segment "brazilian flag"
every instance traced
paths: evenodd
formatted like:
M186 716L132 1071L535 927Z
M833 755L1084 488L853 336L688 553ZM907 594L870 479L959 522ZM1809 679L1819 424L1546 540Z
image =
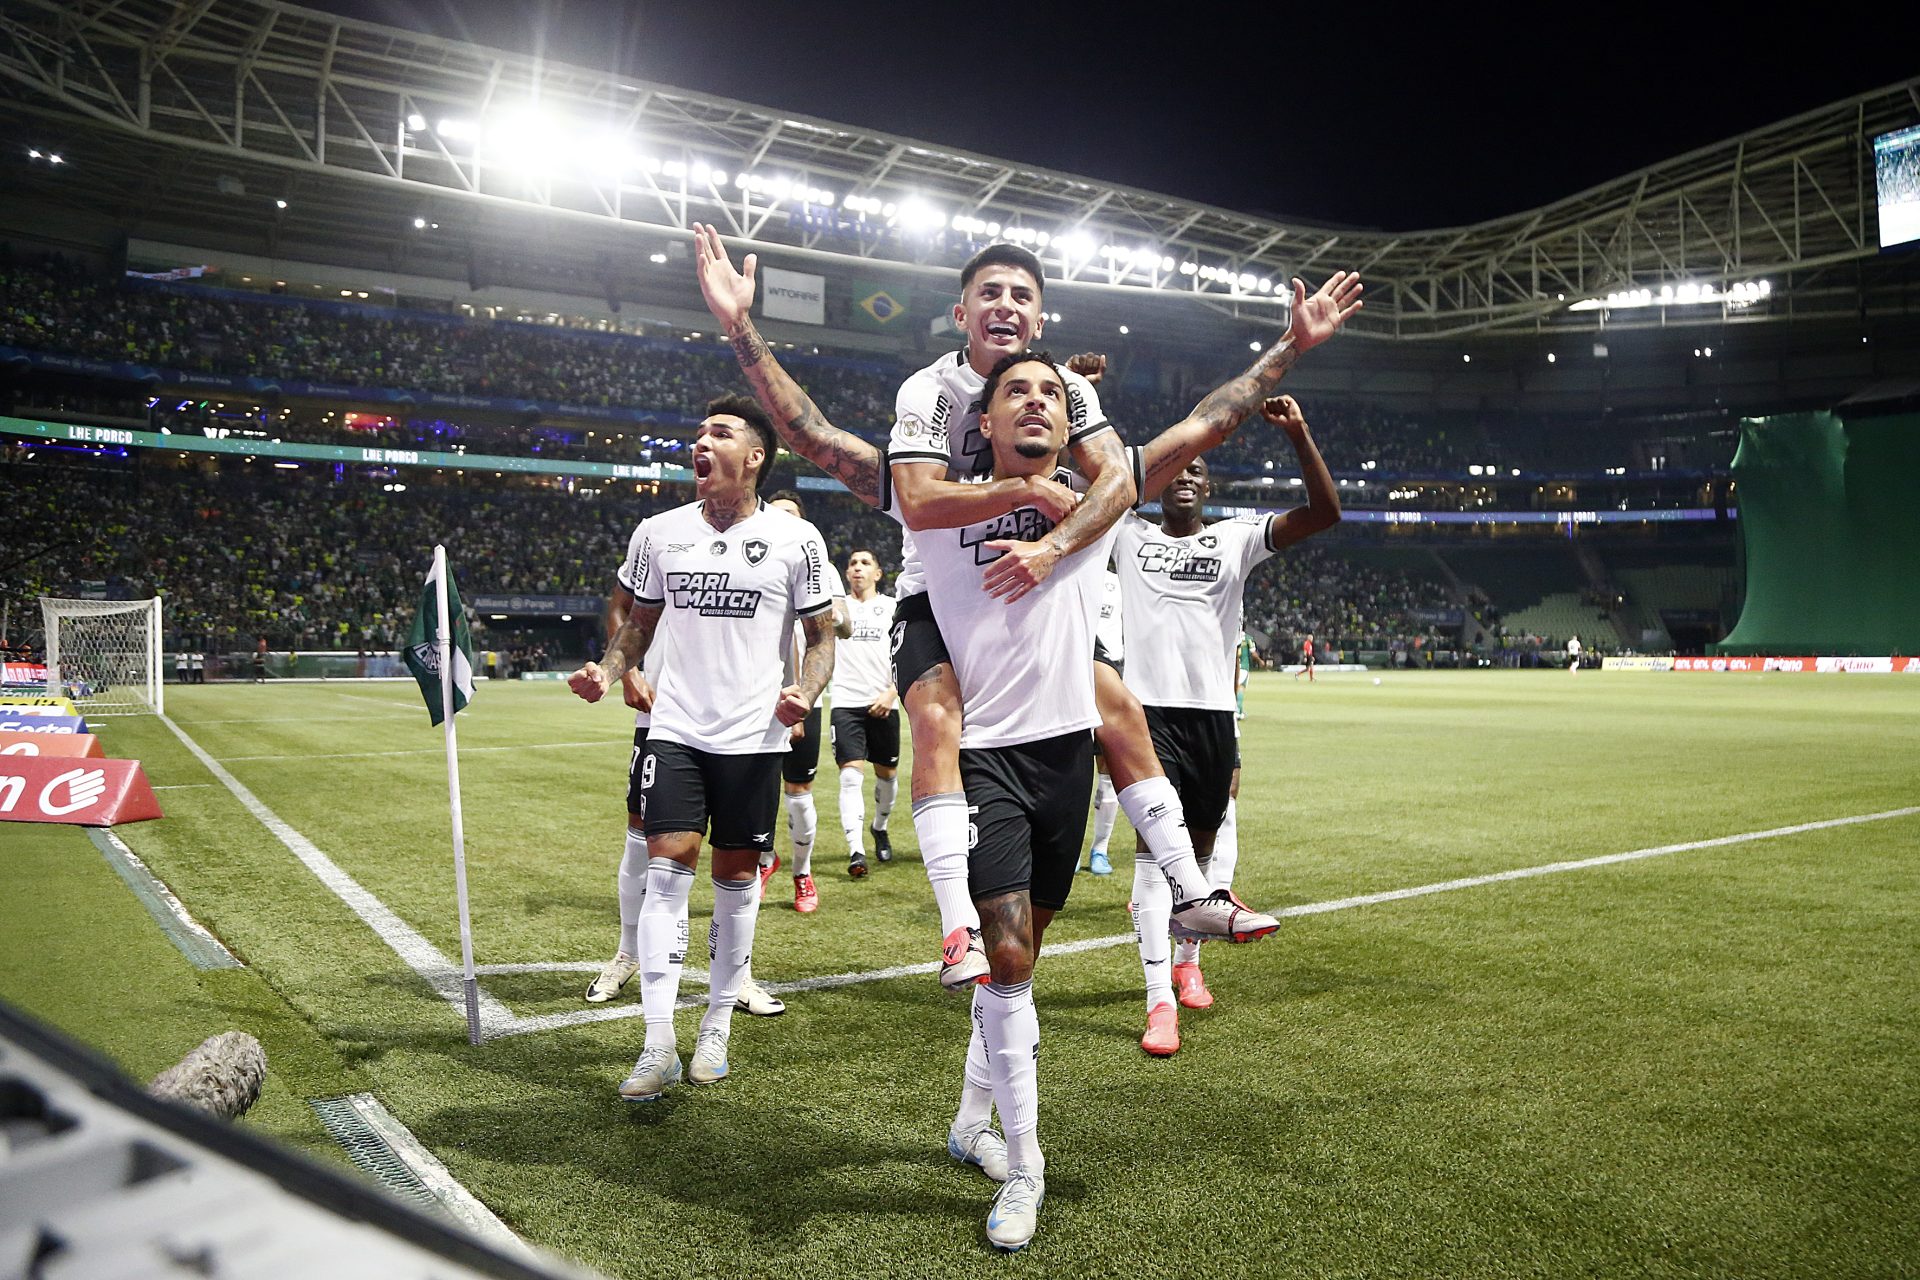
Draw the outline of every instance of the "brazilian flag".
M854 302L850 317L851 328L872 332L891 332L904 328L908 309L906 300L909 290L897 286L889 287L873 281L855 281L853 294Z

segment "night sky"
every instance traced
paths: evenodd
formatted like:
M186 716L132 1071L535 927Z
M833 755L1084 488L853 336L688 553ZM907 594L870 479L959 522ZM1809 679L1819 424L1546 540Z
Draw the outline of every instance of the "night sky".
M1247 6L1169 5L1166 20L1130 18L1127 6L1022 4L1001 21L988 6L728 0L616 4L561 0L314 0L329 12L546 56L717 95L1286 219L1403 230L1465 223L1528 209L1700 147L1920 72L1908 25L1892 16L1899 6L1827 7L1786 31L1757 11L1713 16L1681 6L1581 6L1585 18L1553 17L1545 4L1512 11L1371 4L1273 6L1274 18L1246 19ZM1234 16L1196 22L1192 15L1217 9Z

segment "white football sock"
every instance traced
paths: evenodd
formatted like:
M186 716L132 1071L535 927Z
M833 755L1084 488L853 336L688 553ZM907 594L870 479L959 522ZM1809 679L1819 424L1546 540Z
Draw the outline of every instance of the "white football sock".
M898 788L897 774L893 777L880 777L876 775L874 786L874 800L875 812L872 826L874 830L885 831L889 823Z
M793 876L810 875L812 850L817 827L817 813L811 791L786 796L786 806L789 822L789 830L794 856L792 871Z
M646 1025L646 1048L675 1048L673 1017L686 952L688 925L688 901L694 873L691 868L661 857L649 863L646 899L639 920L638 937L640 949L642 1003Z
M1150 1011L1160 1004L1173 1002L1169 935L1173 897L1164 875L1148 859L1136 857L1131 905L1136 937L1146 983L1146 1007Z
M864 771L859 765L849 765L839 770L839 799L840 819L849 854L864 852Z
M1211 891L1206 878L1195 859L1182 805L1175 789L1165 776L1140 780L1119 793L1119 803L1168 882L1176 905L1207 896Z
M729 1029L741 982L748 974L760 899L757 875L743 882L713 878L715 901L709 933L710 972L708 1009L702 1021L702 1028Z
M952 1127L955 1131L963 1133L991 1121L993 1105L993 1080L982 1024L983 1015L980 1008L982 987L975 983L969 1020L969 1042L964 1068L961 1102Z
M1037 1072L1039 1028L1030 981L1007 985L985 983L978 998L979 1018L993 1079L994 1096L1008 1145L1010 1169L1025 1168L1037 1173L1045 1167L1037 1139L1038 1109Z
M968 807L963 791L926 797L913 803L913 820L926 873L933 890L940 916L942 938L959 928L979 929L981 923L968 886Z
M1210 884L1214 889L1231 889L1238 858L1237 827L1237 800L1230 798L1221 825L1216 834L1212 856L1207 871Z
M1102 772L1098 777L1094 811L1092 849L1106 851L1119 811L1119 802L1110 776Z
M643 831L628 826L622 858L617 875L617 886L619 910L619 952L631 958L638 958L637 925L645 897L649 848Z

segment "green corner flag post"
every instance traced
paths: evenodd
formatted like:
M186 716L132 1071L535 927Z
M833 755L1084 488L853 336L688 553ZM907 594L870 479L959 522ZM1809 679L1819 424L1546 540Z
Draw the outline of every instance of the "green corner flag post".
M444 546L438 544L403 659L418 683L434 724L444 724L468 1035L471 1044L481 1043L477 979L473 952L465 858L463 824L454 716L468 705L474 691L472 637L447 566Z

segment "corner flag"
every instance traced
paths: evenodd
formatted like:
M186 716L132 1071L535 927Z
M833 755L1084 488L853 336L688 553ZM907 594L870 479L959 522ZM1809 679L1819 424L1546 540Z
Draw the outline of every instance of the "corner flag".
M445 570L446 578L447 623L450 628L450 654L452 666L451 697L453 714L465 709L473 694L474 653L469 629L451 573L444 569L444 556L437 554L424 586L422 596L403 657L407 667L417 681L434 725L440 725L448 713L443 702L438 636L441 630L439 576Z

